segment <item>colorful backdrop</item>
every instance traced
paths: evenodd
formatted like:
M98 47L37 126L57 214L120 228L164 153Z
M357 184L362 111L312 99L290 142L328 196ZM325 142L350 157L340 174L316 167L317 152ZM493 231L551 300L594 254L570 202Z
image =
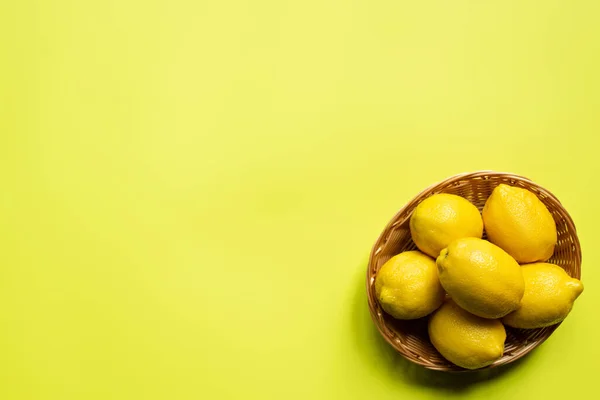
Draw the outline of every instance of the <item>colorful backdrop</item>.
M256 0L204 1L164 0L52 1L3 1L0 8L0 399L426 399L449 398L486 399L589 398L597 386L600 277L595 257L600 221L598 206L600 103L600 3L596 1L440 1ZM583 279L586 289L569 318L544 345L513 367L482 374L454 376L424 371L399 358L375 332L366 305L364 278L369 249L391 216L424 187L456 173L481 169L509 171L530 177L556 194L570 212L578 228L584 254Z

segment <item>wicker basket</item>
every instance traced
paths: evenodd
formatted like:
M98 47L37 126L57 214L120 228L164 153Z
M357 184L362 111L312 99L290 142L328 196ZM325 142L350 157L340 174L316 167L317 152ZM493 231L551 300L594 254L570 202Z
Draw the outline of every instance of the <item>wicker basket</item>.
M467 371L444 359L429 341L427 331L427 317L418 320L406 321L396 320L382 310L375 297L375 277L380 267L393 256L401 252L417 249L410 236L409 220L414 208L423 200L429 196L438 193L451 193L465 197L481 210L493 189L501 183L525 188L535 193L551 212L557 225L558 240L553 257L548 261L563 267L571 277L581 278L580 266L582 258L580 245L572 219L556 197L548 191L526 178L512 174L489 171L478 171L454 176L428 188L422 192L399 211L385 228L375 244L370 257L367 275L367 288L369 308L373 320L383 337L406 359L430 369L444 371ZM521 358L547 339L560 324L539 329L524 330L507 327L507 337L504 356L486 368L501 366Z

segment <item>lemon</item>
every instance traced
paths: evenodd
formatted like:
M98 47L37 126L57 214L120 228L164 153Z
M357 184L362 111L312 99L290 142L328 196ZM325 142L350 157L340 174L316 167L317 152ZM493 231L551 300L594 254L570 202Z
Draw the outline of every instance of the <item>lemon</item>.
M495 319L487 319L476 316L459 307L454 301L448 299L430 319L428 329L431 342L444 358L461 367L469 369L475 369L487 366L503 356L506 333L504 327L500 321Z
M377 275L375 283L376 296L383 309L389 314L398 319L414 319L424 317L439 307L443 301L445 293L439 282L436 264L434 260L418 251L407 251L393 257L382 266Z
M412 238L419 250L433 257L437 257L442 249L448 246L453 240L464 237L482 237L483 229L483 222L479 211L474 205L464 198L456 195L442 193L433 195L422 201L414 210L410 220L410 229Z
M501 184L495 188L485 204L483 211L483 219L488 238L492 242L504 249L520 263L530 263L538 261L545 261L552 256L557 239L556 225L550 212L534 193L524 189Z
M485 318L499 318L518 308L524 292L524 281L521 267L512 257L499 247L485 240L474 238L462 238L453 242L441 252L437 260L440 281L443 287L459 306L476 315Z
M544 327L556 324L564 320L572 309L574 302L583 291L583 285L579 280L572 278L559 266L548 263L535 263L522 266L525 283L525 292L519 308L513 312L504 317L503 322L507 325L517 328L523 328L527 329Z

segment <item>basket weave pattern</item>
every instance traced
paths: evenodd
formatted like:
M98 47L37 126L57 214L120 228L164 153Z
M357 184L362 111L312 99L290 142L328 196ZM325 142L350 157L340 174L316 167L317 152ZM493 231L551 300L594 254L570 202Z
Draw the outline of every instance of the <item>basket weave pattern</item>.
M418 320L408 321L396 320L383 311L376 299L374 282L377 273L381 266L393 256L404 251L417 249L411 238L409 226L410 216L417 205L426 198L436 193L449 193L459 195L469 200L481 211L487 199L495 187L502 183L527 189L537 195L550 211L556 223L558 239L553 256L547 261L559 265L572 277L581 279L581 248L572 219L556 197L548 191L526 178L511 174L488 171L482 171L454 176L426 189L399 211L385 228L375 244L370 257L366 280L369 307L372 318L383 337L402 355L409 360L430 369L445 371L466 371L444 359L430 343L427 333L427 317ZM504 356L486 368L496 367L517 360L545 341L560 324L549 327L529 330L516 329L508 327Z

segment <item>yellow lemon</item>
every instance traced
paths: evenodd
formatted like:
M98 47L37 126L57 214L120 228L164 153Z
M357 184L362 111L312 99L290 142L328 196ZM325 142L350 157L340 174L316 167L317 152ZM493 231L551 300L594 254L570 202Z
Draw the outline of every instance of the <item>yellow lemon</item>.
M376 296L383 309L389 314L398 319L414 319L424 317L439 307L443 301L445 293L439 282L436 264L434 260L418 251L407 251L393 257L382 266L377 275L375 283Z
M417 247L423 252L433 257L437 257L442 249L448 246L453 240L464 237L482 237L483 229L483 222L479 211L474 205L464 198L456 195L442 193L433 195L422 201L413 212L409 223L412 238Z
M519 308L513 312L504 317L503 322L507 325L517 328L523 328L528 329L546 327L563 321L572 309L574 302L583 291L583 285L579 280L572 278L559 266L547 263L535 263L522 266L525 283L525 292Z
M521 267L512 257L499 247L485 240L474 238L462 238L453 242L441 252L437 260L440 283L457 304L466 310L478 316L486 318L499 318L517 309L524 294L524 281Z
M442 305L433 315L430 319L428 329L431 342L444 358L461 367L469 369L481 368L491 364L503 355L506 333L504 327L500 321L495 319L487 319L476 316L464 310L451 300Z
M524 189L501 184L495 188L486 202L482 213L485 229L489 240L503 249L516 259L520 263L529 263L547 260L552 256L557 239L556 225L550 212L534 193Z

